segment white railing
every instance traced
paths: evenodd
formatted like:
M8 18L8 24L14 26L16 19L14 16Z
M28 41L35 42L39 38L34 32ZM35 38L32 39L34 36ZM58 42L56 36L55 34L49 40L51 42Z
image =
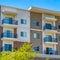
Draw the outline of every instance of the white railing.
M50 55L44 54L40 54L40 57L51 58L60 58L60 55Z

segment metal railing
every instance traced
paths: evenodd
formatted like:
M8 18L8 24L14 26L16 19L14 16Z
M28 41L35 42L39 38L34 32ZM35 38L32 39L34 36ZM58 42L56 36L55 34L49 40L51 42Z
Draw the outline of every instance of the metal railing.
M7 34L9 33L2 33L1 35L1 39L2 37L11 38L17 38L17 34L11 33Z
M53 38L45 37L44 40L44 42L57 42L57 38Z
M46 51L45 49L44 54L51 55L58 55L58 51L53 50L51 51Z
M52 30L56 30L58 29L54 26L51 26L53 25L46 27L48 26L44 25L43 30L47 29Z
M18 21L12 19L12 20L7 19L3 19L2 22L2 24L6 23L4 24L9 24L18 25Z

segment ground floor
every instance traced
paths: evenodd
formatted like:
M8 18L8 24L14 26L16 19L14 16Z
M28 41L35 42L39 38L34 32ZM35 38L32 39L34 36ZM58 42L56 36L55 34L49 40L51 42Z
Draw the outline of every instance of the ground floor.
M17 41L5 40L0 40L0 51L5 50L6 51L10 50L10 51L14 49L16 49L16 50L20 48L24 43L22 42ZM45 59L49 57L49 60L60 60L60 56L58 55L51 55L53 54L49 55L41 54L40 57L34 58L34 60L47 60ZM44 59L44 57L45 57L45 58Z

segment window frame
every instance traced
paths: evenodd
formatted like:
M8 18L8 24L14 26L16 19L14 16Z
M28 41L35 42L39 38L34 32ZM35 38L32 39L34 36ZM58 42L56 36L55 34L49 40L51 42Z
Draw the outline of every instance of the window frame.
M21 19L21 24L27 24L27 20L25 19Z
M38 52L39 50L39 46L35 46L33 47L34 51Z
M41 24L37 21L34 21L33 24L33 26L37 27L38 26Z
M39 34L37 33L33 33L33 38L35 39L39 39Z
M23 37L27 37L27 32L22 32L24 31L20 32L22 38Z
M58 29L60 30L60 25L58 25Z

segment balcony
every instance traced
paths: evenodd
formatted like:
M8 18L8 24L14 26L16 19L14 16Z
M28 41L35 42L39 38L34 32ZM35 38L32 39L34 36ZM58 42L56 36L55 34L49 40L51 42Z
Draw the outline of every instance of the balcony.
M56 21L58 20L54 17L56 16L48 15L44 15L44 20L52 21Z
M1 40L6 40L17 41L17 33L15 36L14 33L7 33L5 32L1 34Z
M53 50L51 51L46 51L45 49L44 54L51 55L58 55L58 51Z
M57 32L57 28L51 24L45 24L45 26L43 28L44 31L48 31L54 33L52 32L56 33Z
M11 18L6 18L2 20L2 26L4 27L8 27L17 28L18 22L19 21L14 20Z
M58 44L57 39L58 38L46 37L45 36L44 41L46 44Z

